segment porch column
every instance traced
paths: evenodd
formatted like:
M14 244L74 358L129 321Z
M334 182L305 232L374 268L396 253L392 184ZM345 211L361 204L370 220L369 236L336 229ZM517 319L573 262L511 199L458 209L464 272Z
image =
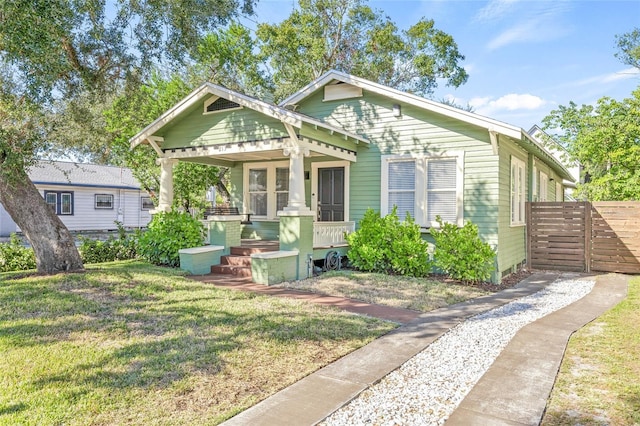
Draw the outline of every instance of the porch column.
M305 203L304 169L304 157L309 155L309 149L300 147L296 145L296 146L285 148L283 152L285 156L289 156L290 160L289 171L289 192L288 205L284 207L284 211L297 211L306 212L311 210Z
M157 161L161 168L159 198L158 206L155 210L155 212L167 212L171 210L173 199L173 167L178 161L174 159L164 158L159 158Z

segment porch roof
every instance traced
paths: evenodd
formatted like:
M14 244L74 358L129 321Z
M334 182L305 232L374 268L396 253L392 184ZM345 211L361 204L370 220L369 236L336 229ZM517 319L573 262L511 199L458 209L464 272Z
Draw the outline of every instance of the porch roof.
M202 102L205 97L213 95L229 100L264 115L278 120L286 126L291 126L301 130L303 123L316 129L321 129L330 133L339 135L347 141L370 143L367 139L357 134L335 126L328 124L323 121L258 99L226 88L222 86L210 83L205 83L199 87L159 117L130 139L130 149L144 143L153 145L162 139L157 136L160 131L174 121L179 119L181 115L189 110L199 102ZM257 141L246 141L247 147Z

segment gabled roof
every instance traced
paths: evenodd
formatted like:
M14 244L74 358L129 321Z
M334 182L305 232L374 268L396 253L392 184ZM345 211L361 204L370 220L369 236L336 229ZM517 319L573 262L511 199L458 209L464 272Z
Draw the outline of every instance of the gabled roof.
M58 161L40 161L29 169L28 174L33 183L37 185L53 185L126 189L140 190L140 185L130 169L121 167Z
M523 129L500 121L434 101L386 86L355 76L335 70L330 70L294 94L282 101L279 105L284 108L294 106L312 94L321 89L328 84L337 81L349 84L363 89L427 111L433 112L454 119L485 129L490 132L495 132L509 137L515 140L526 150L545 159L559 175L566 179L572 180L571 175L562 164L555 159L549 152Z
M328 124L320 120L292 111L288 110L283 107L271 104L258 99L226 88L212 83L205 83L190 94L129 140L131 149L142 143L196 103L202 101L205 97L213 95L227 99L247 108L251 109L297 128L301 128L303 123L318 127L336 133L340 134L358 141L368 143L366 139L356 134Z

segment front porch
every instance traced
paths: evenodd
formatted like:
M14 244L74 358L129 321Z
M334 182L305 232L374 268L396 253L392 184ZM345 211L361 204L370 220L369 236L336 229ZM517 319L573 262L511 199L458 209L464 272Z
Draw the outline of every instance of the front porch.
M334 251L343 256L347 254L346 234L355 231L355 222L314 222L311 216L300 216L282 211L280 220L276 222L278 226L277 239L272 239L274 230L264 233L260 233L262 223L242 224L242 216L211 216L203 221L206 231L208 247L215 247L221 249L215 264L198 266L199 274L206 273L225 274L233 276L251 277L254 282L270 285L289 280L303 279L312 275L314 261L324 259L330 251ZM250 240L242 236L247 234L251 234ZM267 222L273 227L274 221Z
M260 257L260 263L269 268L275 264L286 265L287 271L283 275L297 279L306 277L309 263L331 249L346 250L345 233L356 229L349 212L350 165L357 161L358 151L370 143L366 138L343 127L279 106L212 84L206 83L181 101L131 139L131 149L146 143L156 152L161 171L156 212L171 211L173 204L173 172L176 162L189 162L228 168L231 181L229 185L230 205L237 208L240 213L251 215L251 224L242 223L242 216L209 216L205 220L209 245L222 248L220 256L230 255L231 247L239 246L243 238L278 240L279 253Z

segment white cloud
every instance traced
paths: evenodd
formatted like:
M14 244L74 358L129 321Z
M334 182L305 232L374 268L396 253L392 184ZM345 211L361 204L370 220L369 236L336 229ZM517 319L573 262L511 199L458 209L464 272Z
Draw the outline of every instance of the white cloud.
M519 94L511 93L496 99L489 97L479 97L473 98L469 101L469 105L473 107L476 112L482 115L487 115L489 116L499 111L508 111L537 110L548 104L548 102L537 96L529 94Z
M492 0L485 6L479 10L474 19L477 21L485 22L490 21L497 20L508 14L513 8L517 2L517 0Z
M585 86L600 85L640 77L640 70L636 68L630 68L611 73L599 75L572 82L566 86Z

